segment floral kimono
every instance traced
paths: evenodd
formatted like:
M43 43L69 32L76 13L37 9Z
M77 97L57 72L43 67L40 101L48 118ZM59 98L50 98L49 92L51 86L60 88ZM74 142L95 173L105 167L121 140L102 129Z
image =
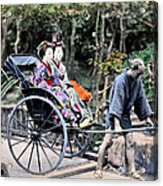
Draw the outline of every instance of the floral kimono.
M82 118L89 117L89 115L88 110L87 110L85 105L75 90L72 84L69 80L67 74L66 69L62 62L58 62L58 63L53 62L53 64L52 65L55 72L55 74L58 78L60 81L60 85L61 83L62 88L66 93L69 97L70 99L71 109L76 112L78 112L80 113Z
M61 112L62 112L63 117L69 120L76 120L76 118L74 114L70 108L69 98L66 94L62 89L61 83L57 76L56 75L55 68L54 70L53 66L45 64L44 62L39 62L37 66L34 71L34 75L31 77L30 78L31 83L35 84L34 85L34 86L47 89L51 91L52 93L56 95L59 100L61 101L64 106L64 107Z

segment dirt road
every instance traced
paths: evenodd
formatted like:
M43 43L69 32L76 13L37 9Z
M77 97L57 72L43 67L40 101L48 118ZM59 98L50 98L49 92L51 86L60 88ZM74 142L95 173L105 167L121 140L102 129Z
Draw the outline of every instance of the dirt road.
M65 178L84 179L94 179L94 172L96 164L96 162L94 161L90 161L84 158L77 157L71 158L73 159L64 158L61 164L58 169L48 174L43 176L39 176L33 175L28 173L20 167L17 164L13 158L9 150L8 146L7 141L5 138L1 138L1 162L4 162L7 166L9 173L10 177L39 177L43 178L47 177L56 178ZM104 176L103 179L129 179L129 178L112 173L104 172Z

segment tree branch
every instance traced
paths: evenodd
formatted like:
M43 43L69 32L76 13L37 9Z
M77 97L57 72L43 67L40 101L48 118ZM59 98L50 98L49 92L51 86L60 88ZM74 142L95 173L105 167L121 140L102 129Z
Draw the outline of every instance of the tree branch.
M150 27L150 28L154 28L154 26L149 22L145 20L138 18L137 19L137 20Z
M15 44L14 43L14 48L16 55L18 52L18 45L20 41L20 20L16 20L16 26L17 30L15 31L17 31Z

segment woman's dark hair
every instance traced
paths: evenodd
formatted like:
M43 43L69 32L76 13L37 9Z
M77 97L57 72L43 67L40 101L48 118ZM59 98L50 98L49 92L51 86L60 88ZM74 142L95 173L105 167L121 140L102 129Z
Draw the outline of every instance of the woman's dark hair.
M54 41L54 42L52 42L53 53L57 47L62 47L63 53L65 53L65 45L64 45L64 42L62 40ZM63 60L65 60L63 59ZM63 57L64 58L64 57Z
M47 41L43 41L37 48L37 54L40 59L41 60L42 60L44 56L47 49L48 48L50 48L48 47L52 48L52 44Z
M57 47L62 47L62 49L64 49L63 46L61 44L57 44L51 48L53 48L53 53ZM64 50L63 50L64 51Z

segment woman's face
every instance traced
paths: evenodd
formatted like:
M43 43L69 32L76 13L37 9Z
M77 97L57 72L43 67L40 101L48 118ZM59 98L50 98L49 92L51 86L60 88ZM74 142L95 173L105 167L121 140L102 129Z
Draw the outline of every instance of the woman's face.
M48 49L46 50L44 58L47 60L52 60L53 58L53 49L49 47L50 48L46 48Z
M54 61L61 61L63 56L63 50L61 46L57 46L54 51Z

